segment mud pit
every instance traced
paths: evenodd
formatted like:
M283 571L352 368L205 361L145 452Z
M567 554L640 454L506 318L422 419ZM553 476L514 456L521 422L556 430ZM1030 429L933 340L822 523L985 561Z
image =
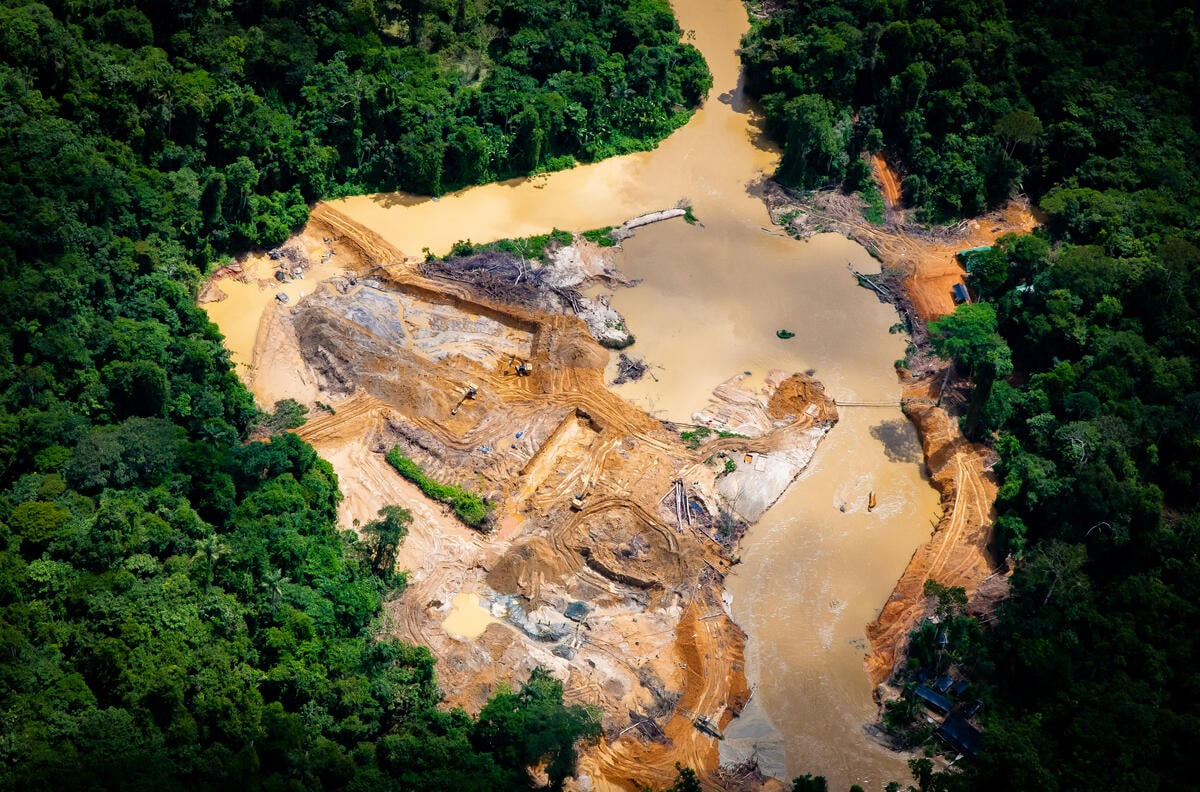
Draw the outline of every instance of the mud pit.
M567 701L600 706L607 740L584 762L592 778L627 788L671 783L676 761L707 771L717 770L716 739L694 725L701 716L723 729L750 698L742 671L744 635L727 615L722 596L736 525L760 515L802 471L838 412L819 384L802 375L771 372L759 394L742 389L739 376L719 387L696 419L740 433L691 450L671 428L611 393L603 382L609 356L579 318L498 303L461 282L424 276L400 254L327 206L321 206L298 243L329 239L342 269L289 304L268 306L248 371L256 395L277 394L279 380L302 393L317 415L298 432L332 462L348 494L338 516L347 528L371 520L380 506L399 502L416 517L397 564L412 571L408 590L387 607L387 630L433 650L447 703L476 711L501 683L518 684L537 665L563 679ZM389 468L382 454L395 445L437 479L468 487L498 504L491 533L468 530ZM726 475L721 459L758 459ZM517 363L528 362L532 374L518 374ZM471 384L476 398L462 399Z

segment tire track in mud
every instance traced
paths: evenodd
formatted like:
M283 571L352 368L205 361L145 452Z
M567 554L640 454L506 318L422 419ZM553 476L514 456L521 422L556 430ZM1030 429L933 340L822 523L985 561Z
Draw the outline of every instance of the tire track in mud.
M668 741L667 750L652 742L643 741L636 730L623 733L614 740L605 740L585 761L603 768L604 778L611 787L635 792L648 785L669 786L676 778L675 762L694 769L704 777L717 769L717 738L700 729L694 722L699 715L707 718L719 728L724 728L749 696L743 678L738 685L737 675L730 675L722 666L741 667L744 635L723 613L718 620L703 611L720 610L714 590L702 589L688 604L676 628L676 669L682 681L681 695L670 718L660 728Z
M381 236L324 202L320 202L310 212L309 225L310 229L327 231L329 236L337 242L349 246L359 254L367 267L389 266L406 262L406 255L388 242Z

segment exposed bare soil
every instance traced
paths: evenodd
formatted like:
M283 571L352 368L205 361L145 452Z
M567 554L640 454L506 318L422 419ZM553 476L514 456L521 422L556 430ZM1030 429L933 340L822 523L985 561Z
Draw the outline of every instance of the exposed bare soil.
M989 466L995 461L990 450L966 440L961 434L956 417L937 404L943 378L937 376L907 381L904 392L906 412L919 432L931 484L941 493L942 514L929 542L918 548L877 619L866 627L871 649L865 664L873 685L883 684L891 675L897 663L905 657L909 634L916 624L932 613L932 605L922 593L925 581L931 579L950 586L962 586L966 591L970 610L986 614L1007 593L1007 574L989 552L997 484Z
M596 342L570 289L584 278L613 276L597 249L559 251L552 264L564 272L520 272L495 264L483 281L449 267L426 270L340 213L322 204L297 242L303 247L318 239L335 253L342 271L288 304L269 303L255 337L250 384L262 403L288 395L310 405L312 419L298 432L333 464L346 497L338 515L346 528L371 520L381 506L398 502L416 516L397 565L411 571L409 588L387 607L387 630L433 649L447 703L476 711L500 684L519 684L534 666L545 666L564 682L566 701L598 706L606 738L581 763L593 788L635 789L672 783L676 761L695 768L721 788L745 788L760 781L750 768L718 769L717 738L696 723L720 730L739 713L750 695L743 673L743 634L726 613L723 584L740 530L773 503L805 466L838 412L819 384L805 376L772 371L762 392L743 391L739 375L721 386L695 419L715 432L698 450L682 443L676 430L616 397L602 381L609 353ZM471 531L393 471L382 454L397 445L436 479L469 487L498 505L489 532ZM473 638L447 630L447 618L470 594L488 609L481 634ZM510 303L495 281L518 276L535 290ZM727 474L724 459L737 459L736 471Z
M903 223L902 190L901 178L879 153L871 156L871 167L873 176L884 199L885 207L885 216L889 223Z
M751 768L719 768L715 737L697 724L722 730L750 698L742 668L744 634L727 615L722 586L741 531L763 513L801 472L838 413L817 382L803 376L773 371L760 394L742 389L740 374L721 385L692 421L723 434L694 450L680 441L677 427L658 422L611 393L602 381L609 354L594 338L618 322L606 305L588 305L576 288L598 279L620 283L603 250L581 244L558 251L546 272L508 261L427 267L327 205L319 205L294 247L337 259L336 276L310 286L293 302L267 301L259 324L231 342L254 350L247 378L261 404L289 396L310 405L312 418L299 432L333 463L346 497L338 514L344 527L358 527L385 505L401 503L416 517L397 564L411 572L408 591L387 606L387 630L433 649L447 702L475 711L499 685L519 683L533 666L546 666L564 682L567 701L598 706L606 738L580 762L592 789L635 789L672 783L676 761L695 768L718 789L772 786ZM875 685L886 681L927 605L920 593L926 578L966 588L973 608L985 610L1005 593L1007 580L987 551L996 488L986 450L964 440L946 407L944 370L931 361L905 384L907 410L922 436L930 478L942 494L943 513L929 544L919 548L869 633L867 672ZM891 289L922 322L953 309L949 288L963 276L953 253L1033 226L1028 208L1017 201L995 216L934 231L900 225L899 181L881 159L875 164L892 222L883 228L864 223L854 200L830 192L800 204L772 185L766 188L768 206L796 234L839 230L872 250L883 262ZM498 504L490 533L471 531L393 471L382 455L396 444L437 479L467 486ZM473 638L446 629L447 617L467 596L478 596L487 628ZM204 297L221 301L220 279L246 280L243 267L219 272Z

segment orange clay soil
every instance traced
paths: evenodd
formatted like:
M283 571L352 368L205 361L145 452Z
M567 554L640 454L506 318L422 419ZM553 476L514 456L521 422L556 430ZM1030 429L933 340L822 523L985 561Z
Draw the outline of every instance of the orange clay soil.
M795 235L805 236L821 231L842 233L866 247L885 267L904 273L907 293L921 319L929 321L954 311L952 286L965 281L965 273L955 256L958 251L992 244L1005 233L1029 233L1038 223L1026 199L1018 197L992 213L948 227L925 228L904 222L906 216L899 203L901 180L879 155L872 158L872 168L885 199L888 221L882 225L869 224L863 219L860 199L835 191L815 193L801 201L791 197L775 184L767 185L764 196L773 218Z
M596 705L605 738L580 761L592 789L636 789L673 783L676 761L697 769L711 786L735 790L758 783L752 773L718 768L717 738L703 727L723 729L750 698L742 666L744 635L724 611L722 582L732 562L717 486L725 475L713 452L761 454L798 476L810 457L796 450L801 439L813 448L838 415L820 385L803 376L772 372L763 393L742 391L736 378L718 388L708 409L714 427L736 420L747 438L723 438L689 449L671 429L610 392L603 379L609 353L595 342L579 318L508 305L476 292L464 282L426 277L400 251L327 205L319 205L295 244L319 249L341 269L320 284L307 277L304 292L285 305L267 295L260 324L238 323L233 345L255 351L248 367L250 386L262 403L290 395L310 406L310 421L297 432L333 464L345 497L338 514L343 528L358 528L387 504L402 504L415 514L397 564L410 572L408 589L385 607L385 631L432 649L446 702L475 712L501 684L519 685L534 666L544 666L563 682L567 703ZM383 456L394 445L438 480L465 486L497 504L490 532L472 531L394 472ZM452 602L475 594L496 619L474 638L447 630ZM741 468L747 502L770 503L780 494ZM527 377L516 371L522 361L533 369Z
M963 586L971 609L976 612L988 612L1007 592L1007 577L989 554L997 484L988 466L992 455L983 447L965 440L956 419L936 404L943 377L937 376L906 382L904 394L906 412L921 437L930 482L941 494L942 514L931 540L917 549L877 619L866 627L872 650L864 663L874 686L885 682L906 653L910 630L933 611L923 592L925 582L931 579L950 586Z
M881 155L876 154L871 157L872 173L876 181L885 203L885 209L888 219L903 223L902 194L901 179Z

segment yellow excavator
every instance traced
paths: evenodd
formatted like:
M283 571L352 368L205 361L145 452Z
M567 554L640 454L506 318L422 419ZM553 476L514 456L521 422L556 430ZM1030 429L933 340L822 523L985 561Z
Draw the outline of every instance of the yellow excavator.
M473 383L468 383L465 391L458 402L451 411L452 416L457 415L457 413L466 400L473 400L476 398L478 390L476 385Z

